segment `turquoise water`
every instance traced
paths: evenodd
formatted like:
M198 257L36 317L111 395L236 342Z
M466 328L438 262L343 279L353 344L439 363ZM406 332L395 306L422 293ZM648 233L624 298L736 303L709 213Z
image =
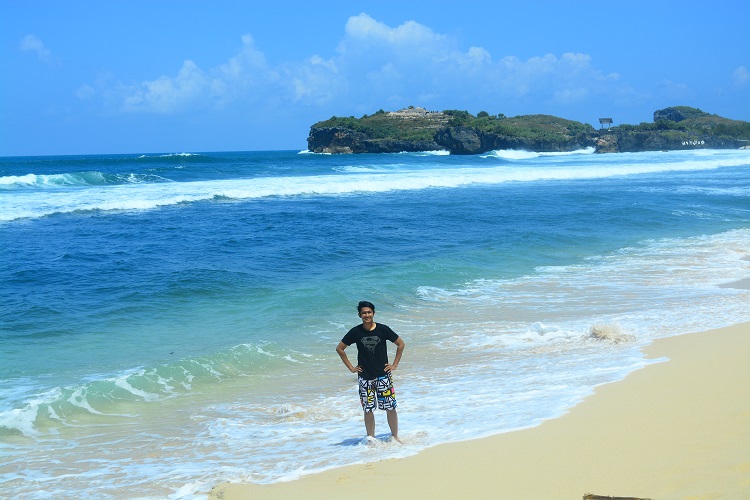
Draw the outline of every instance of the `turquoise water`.
M647 364L637 347L656 338L748 321L749 291L722 285L750 275L750 151L695 151L597 155L587 151L558 155L505 151L466 157L431 153L330 156L296 151L0 158L0 496L34 498L115 497L200 498L216 483L228 480L272 482L344 464L412 454L432 445L527 427L562 414L600 384L617 380ZM377 320L391 326L408 344L396 377L403 445L362 446L363 429L354 381L333 350L347 329L358 322L354 305L363 298L377 304ZM608 333L610 340L592 340L591 329ZM378 414L378 433L388 433L383 416Z

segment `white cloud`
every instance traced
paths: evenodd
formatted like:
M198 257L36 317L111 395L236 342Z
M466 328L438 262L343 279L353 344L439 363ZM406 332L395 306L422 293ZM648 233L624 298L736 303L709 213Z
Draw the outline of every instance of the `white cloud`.
M345 32L349 40L360 40L389 45L420 47L431 47L442 44L447 38L434 32L429 28L413 21L409 21L396 28L391 28L384 24L373 19L368 15L363 13L357 16L350 17L346 24Z
M695 92L685 83L674 82L670 80L663 80L659 85L659 90L662 91L665 97L674 101L693 99L695 96Z
M76 96L81 100L87 100L95 96L96 92L94 88L89 85L85 84L81 86L76 90Z
M26 52L34 52L40 60L46 63L53 63L52 55L50 50L46 48L44 44L40 38L33 34L29 34L23 37L19 45L20 50Z
M254 40L251 35L247 34L241 37L242 41L242 49L237 55L229 59L228 62L220 66L216 72L216 77L228 82L238 82L251 85L260 82L274 79L273 72L269 68L263 53L255 47Z
M560 60L562 64L570 67L582 69L587 69L590 65L591 58L588 54L574 53L564 53Z
M115 90L103 88L102 93L115 103L116 108L126 112L144 112L165 114L174 113L196 108L220 108L242 99L262 99L279 80L279 74L267 66L264 54L255 47L253 37L245 34L242 38L242 47L238 54L230 58L227 62L207 71L202 70L191 60L186 60L175 76L163 75L159 78L130 85L118 84Z
M471 62L473 65L480 66L485 65L491 63L491 56L489 52L483 48L479 47L470 47L467 53L467 60Z
M570 89L566 89L555 91L553 94L555 101L561 104L573 104L581 102L585 100L589 95L589 89L585 88L574 88Z
M291 86L291 98L294 103L324 104L331 101L338 95L345 91L346 82L335 77L339 73L335 61L322 59L319 55L314 55L306 60L302 65L297 66L291 65L286 67L284 81L287 87Z
M733 84L739 87L745 86L750 80L750 73L745 66L741 66L736 68L732 75L732 80Z
M193 61L186 60L176 77L162 76L156 80L148 81L129 87L123 88L124 97L122 105L122 109L129 112L146 111L160 113L169 113L181 110L206 94L210 86L210 81L197 66Z
M495 61L486 48L473 46L465 50L460 49L455 39L436 33L429 28L411 21L394 28L377 21L365 14L348 19L344 38L339 44L335 61L338 70L337 79L345 79L350 82L365 86L358 96L345 96L357 101L370 100L375 106L401 99L401 105L412 104L428 105L425 101L415 102L426 97L436 103L454 101L463 95L472 96L491 102L503 98L535 97L542 100L571 103L591 95L609 92L620 76L615 73L607 75L594 67L589 54L567 53L558 56L548 54L523 60L510 55Z
M237 104L280 102L295 105L322 108L335 105L340 109L375 109L387 106L423 105L458 106L471 99L502 103L501 99L523 98L539 102L570 104L601 94L617 95L619 75L614 73L605 74L592 65L591 55L581 53L547 54L523 60L511 55L495 59L485 48L473 46L463 50L454 39L411 20L393 28L364 14L348 18L344 34L330 59L315 54L300 61L289 61L272 68L250 34L243 36L239 52L217 67L204 70L188 59L175 76L165 76L131 85L119 84L114 92L111 87L98 89L102 96L114 95L119 109L130 112L175 113L190 109L215 109ZM88 96L92 93L84 87L81 95Z

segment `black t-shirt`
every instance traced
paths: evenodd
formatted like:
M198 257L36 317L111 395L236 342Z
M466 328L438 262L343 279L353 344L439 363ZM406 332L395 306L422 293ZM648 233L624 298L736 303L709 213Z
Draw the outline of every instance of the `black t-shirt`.
M359 373L359 377L370 380L386 375L385 366L388 362L388 357L386 340L394 342L398 339L398 335L386 325L376 323L376 327L371 331L365 330L361 324L350 329L348 333L343 337L342 342L348 346L352 344L356 343L358 352L358 365L364 370Z

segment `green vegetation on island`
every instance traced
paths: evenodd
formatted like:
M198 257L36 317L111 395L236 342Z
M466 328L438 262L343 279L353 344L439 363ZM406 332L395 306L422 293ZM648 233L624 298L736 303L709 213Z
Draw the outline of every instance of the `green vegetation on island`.
M750 123L721 117L686 106L671 107L654 112L654 122L635 125L621 124L605 129L596 129L589 124L548 115L526 115L513 117L481 111L476 116L462 110L427 111L423 108L411 106L395 112L378 111L360 118L335 116L312 125L307 145L311 151L340 153L387 152L446 149L455 154L475 154L497 149L524 149L538 151L569 151L593 146L599 152L631 151L693 148L697 147L734 148L746 146L750 140Z
M706 133L715 136L722 136L740 139L750 140L750 122L727 119L714 114L707 113L699 109L686 106L675 106L654 113L654 122L650 123L644 122L638 125L629 125L625 124L617 126L617 130L638 132L661 131L692 132Z
M497 136L513 137L523 141L557 143L561 145L569 143L571 139L595 133L595 129L590 125L549 115L525 115L508 118L503 114L493 115L483 111L474 116L465 111L450 110L443 112L452 117L450 123L454 127L466 127L474 129L484 134L493 134Z
M350 117L332 117L327 120L316 123L313 128L329 128L336 127L362 133L372 140L432 141L439 129L447 127L462 127L474 129L480 132L512 137L528 140L559 142L567 142L571 135L592 133L596 130L590 125L548 115L528 115L508 118L503 115L491 115L483 111L474 116L467 111L459 110L420 113L416 111L405 120L407 110L417 110L421 108L408 108L399 112L389 113L381 110L371 115L365 115L360 118Z
M336 128L347 129L365 134L369 139L380 140L432 141L437 128L445 124L447 120L435 120L435 116L441 113L433 113L415 114L407 120L403 119L393 113L387 113L382 109L371 115L365 115L360 118L351 117L338 117L334 116L327 120L316 123L312 128Z

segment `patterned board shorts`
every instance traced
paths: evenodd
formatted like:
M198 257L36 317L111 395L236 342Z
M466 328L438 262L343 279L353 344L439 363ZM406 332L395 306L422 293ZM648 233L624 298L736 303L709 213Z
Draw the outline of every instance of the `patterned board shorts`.
M376 406L381 410L394 410L397 406L392 378L390 374L389 374L370 380L359 378L359 389L360 401L365 412L373 412Z

